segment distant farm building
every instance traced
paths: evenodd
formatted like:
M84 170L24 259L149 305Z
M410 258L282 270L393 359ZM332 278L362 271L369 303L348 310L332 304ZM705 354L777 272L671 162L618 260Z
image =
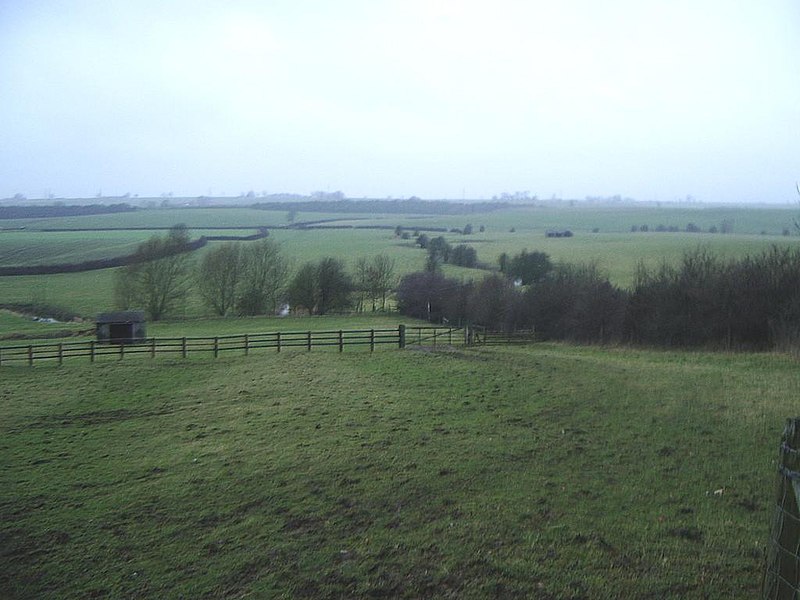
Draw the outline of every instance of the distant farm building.
M96 323L96 334L98 343L125 344L143 342L146 337L144 311L121 311L119 312L102 313L97 316Z
M570 230L555 230L551 229L546 231L546 237L551 238L559 238L572 237L574 233Z

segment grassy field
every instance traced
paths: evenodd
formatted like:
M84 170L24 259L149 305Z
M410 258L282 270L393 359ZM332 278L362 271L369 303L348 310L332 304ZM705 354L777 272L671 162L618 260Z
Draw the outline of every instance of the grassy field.
M163 597L388 598L503 597L576 598L752 598L759 588L775 478L774 460L784 418L793 414L800 383L796 360L780 355L676 353L539 345L527 347L368 353L291 353L222 358L2 368L0 415L0 597L12 598Z
M0 309L0 341L12 335L39 337L61 336L63 334L73 334L93 327L93 324L79 323L49 323L33 321L31 317L20 315L4 309Z

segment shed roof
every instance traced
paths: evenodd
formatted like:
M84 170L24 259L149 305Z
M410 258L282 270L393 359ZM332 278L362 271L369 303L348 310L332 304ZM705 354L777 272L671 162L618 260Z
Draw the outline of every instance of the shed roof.
M144 311L119 311L117 312L99 313L96 318L96 323L124 323L145 322Z

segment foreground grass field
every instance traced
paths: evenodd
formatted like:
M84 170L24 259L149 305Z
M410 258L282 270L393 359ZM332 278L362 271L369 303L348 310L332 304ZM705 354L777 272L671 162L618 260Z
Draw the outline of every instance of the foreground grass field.
M347 597L750 598L758 592L770 519L777 447L784 419L794 414L800 383L796 360L780 355L673 353L539 345L528 347L358 353L267 353L220 359L159 360L58 367L2 367L0 398L0 598L168 597L203 598L238 597L329 598Z

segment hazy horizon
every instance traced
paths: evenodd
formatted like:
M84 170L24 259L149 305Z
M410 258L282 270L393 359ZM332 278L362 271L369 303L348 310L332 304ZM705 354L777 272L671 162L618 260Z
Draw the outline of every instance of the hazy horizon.
M152 2L34 0L0 5L0 198L15 196L75 198L172 195L182 197L342 191L348 197L480 200L524 190L543 199L618 195L642 201L672 202L690 196L703 203L796 203L795 183L800 177L800 39L800 3L790 0L738 4L716 0L560 2L501 0L489 6L470 0L408 0L321 2Z

